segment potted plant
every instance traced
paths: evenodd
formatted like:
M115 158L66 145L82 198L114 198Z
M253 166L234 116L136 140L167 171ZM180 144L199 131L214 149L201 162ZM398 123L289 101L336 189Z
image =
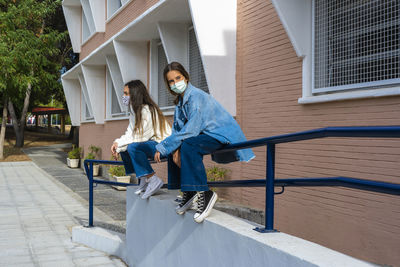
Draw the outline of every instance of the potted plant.
M208 181L224 181L228 173L228 169L227 169L220 167L215 166L213 167L207 168L206 171ZM212 190L216 192L218 191L218 188L213 188Z
M81 155L81 150L83 150L79 147L73 147L73 149L69 152L68 153L67 163L70 168L78 168L79 164L79 162Z
M89 148L89 152L86 156L85 159L99 159L99 154L101 150L100 147L94 146L95 145L90 145ZM98 164L93 164L93 176L97 176L99 175L100 165Z
M126 175L124 166L118 165L112 165L108 170L109 173L113 178L116 182L125 183L130 183L130 178L132 178L128 175ZM115 189L120 190L126 190L126 187L120 186L113 186Z

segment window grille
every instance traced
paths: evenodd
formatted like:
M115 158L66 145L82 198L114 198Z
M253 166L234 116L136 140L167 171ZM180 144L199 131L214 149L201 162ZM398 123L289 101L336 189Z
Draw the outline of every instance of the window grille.
M190 81L195 87L199 88L208 93L209 93L208 85L206 79L204 70L198 45L195 33L193 28L192 27L189 31L189 67Z
M369 87L387 86L400 83L400 0L314 0L314 38L313 93L354 89Z
M174 106L174 102L175 96L170 93L165 84L163 74L164 69L168 63L164 49L161 43L159 43L157 48L158 60L158 103L159 107L163 107Z

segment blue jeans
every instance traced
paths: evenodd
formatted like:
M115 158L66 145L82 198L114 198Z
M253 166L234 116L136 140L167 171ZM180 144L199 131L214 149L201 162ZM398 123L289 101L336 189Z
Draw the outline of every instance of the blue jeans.
M122 159L124 163L125 171L127 175L135 173L137 178L148 175L154 173L154 171L149 162L149 158L153 159L156 152L156 148L155 147L158 143L155 141L149 140L151 141L133 143L129 144L126 151L120 153Z
M172 154L168 158L168 189L181 189L181 191L208 191L207 177L205 168L203 162L203 156L219 149L224 145L219 141L205 134L200 134L200 135L186 139L182 143L180 148L181 158L181 169L173 162Z

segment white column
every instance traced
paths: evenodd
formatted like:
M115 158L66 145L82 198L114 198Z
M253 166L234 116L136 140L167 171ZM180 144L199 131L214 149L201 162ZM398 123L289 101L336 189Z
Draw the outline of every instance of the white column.
M76 53L80 53L81 45L82 39L81 41L82 21L81 22L82 17L81 6L76 6L62 5L63 9L64 15L66 22L73 50Z
M170 62L176 61L180 63L187 69L189 68L188 59L188 31L189 25L182 23L157 23L159 33L166 55L169 64Z
M91 13L92 13L96 32L105 32L106 11L106 0L89 0L89 4L91 9Z
M192 18L206 77L209 89L211 94L234 116L236 115L236 32L237 0L188 0L191 12Z
M113 40L116 54L122 77L124 84L132 80L138 79L142 81L146 86L147 84L148 50L146 42L133 42L119 41Z
M72 125L75 126L79 126L80 124L80 101L81 87L78 79L66 79L62 78L61 80L62 82L63 88L67 103Z
M105 94L106 90L105 83L105 66L98 66L86 65L82 64L82 70L86 85L88 96L90 101L94 118L96 124L103 124L105 119Z

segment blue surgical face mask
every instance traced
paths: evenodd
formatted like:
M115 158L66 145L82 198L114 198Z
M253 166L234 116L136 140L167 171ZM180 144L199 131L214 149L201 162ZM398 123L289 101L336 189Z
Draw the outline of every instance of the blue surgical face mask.
M187 82L186 84L185 80L181 80L183 81L176 82L174 85L170 86L171 90L178 94L181 94L186 90L187 86Z
M122 102L125 106L129 106L130 98L130 96L123 95L122 98Z

